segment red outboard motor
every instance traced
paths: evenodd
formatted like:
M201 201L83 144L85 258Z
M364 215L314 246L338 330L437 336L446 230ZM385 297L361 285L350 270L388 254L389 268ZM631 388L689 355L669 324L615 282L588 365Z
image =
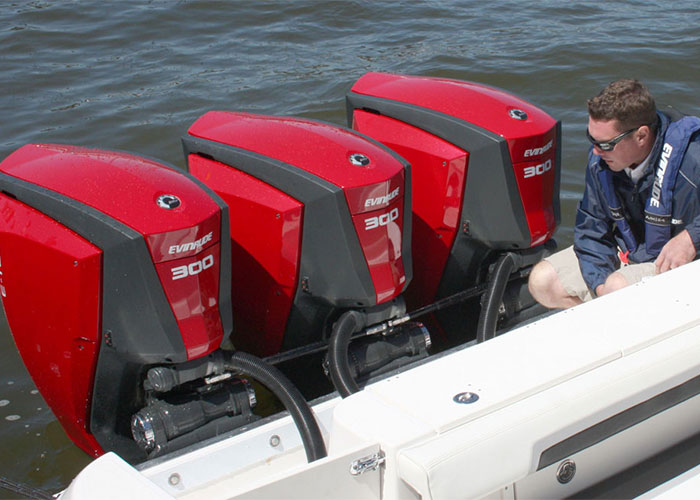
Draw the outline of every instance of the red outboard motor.
M236 325L234 344L259 355L270 355L329 339L342 313L360 310L362 318L352 330L400 316L406 311L401 294L411 280L410 234L411 180L409 165L392 151L350 130L317 121L231 112L209 112L194 123L183 140L189 171L217 192L235 215L231 223L234 316ZM405 334L408 341L395 351L396 356L425 350L426 332L420 328ZM353 359L366 358L360 365L374 364L365 346ZM382 363L391 361L387 344L382 345Z
M533 105L501 90L473 83L446 79L368 73L356 82L346 97L349 124L356 130L388 146L411 163L413 179L413 237L414 279L406 295L410 308L423 306L487 280L486 272L498 257L503 257L508 271L492 266L492 284L496 274L508 276L519 271L520 281L508 287L504 302L497 296L491 308L516 321L523 318L522 312L534 303L527 293L523 273L556 245L551 239L560 219L559 192L561 124ZM443 314L440 319L447 336L457 333L460 340L468 324L463 310L453 315Z
M230 250L228 207L208 188L187 174L145 158L127 154L57 145L25 145L0 163L0 290L10 328L29 373L71 439L93 456L111 450L134 462L210 437L253 420L254 393L248 384L231 373L247 362L242 353L224 353L218 348L232 330Z

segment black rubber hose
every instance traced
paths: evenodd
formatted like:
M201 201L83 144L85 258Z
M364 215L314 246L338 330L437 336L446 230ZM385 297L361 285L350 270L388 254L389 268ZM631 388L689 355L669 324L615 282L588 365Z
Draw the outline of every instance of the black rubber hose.
M329 343L328 350L329 373L334 386L343 399L344 398L360 390L351 372L348 357L348 351L350 340L353 334L361 329L365 326L365 318L363 314L354 310L343 313L333 327Z
M227 368L247 374L271 390L276 397L281 401L293 419L300 434L305 449L308 462L312 462L328 455L320 428L310 407L300 392L285 375L275 367L250 354L238 351L233 353L225 363Z
M502 301L508 280L512 271L516 264L516 256L510 252L501 256L496 263L491 275L488 288L484 295L476 334L477 344L495 337L499 308Z

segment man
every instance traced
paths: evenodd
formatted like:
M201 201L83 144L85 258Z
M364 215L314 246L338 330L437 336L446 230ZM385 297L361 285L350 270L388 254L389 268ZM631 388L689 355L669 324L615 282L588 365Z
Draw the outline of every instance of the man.
M700 133L700 119L675 112L658 112L653 98L647 88L637 80L626 79L612 82L597 96L588 100L589 118L587 136L592 145L589 155L584 195L578 207L575 226L574 245L543 260L534 267L529 279L529 289L537 301L549 308L566 308L614 291L639 281L643 278L678 267L695 259L700 248Z

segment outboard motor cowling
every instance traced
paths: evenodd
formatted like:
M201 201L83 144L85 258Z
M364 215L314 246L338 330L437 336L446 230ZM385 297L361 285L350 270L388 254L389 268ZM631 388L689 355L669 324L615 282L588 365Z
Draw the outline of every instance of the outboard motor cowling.
M353 377L368 378L405 362L426 357L431 338L422 325L403 322L395 327L372 330L383 334L349 343L354 335L370 335L359 330L403 316L406 310L402 294L412 277L411 235L411 166L394 152L346 128L306 119L213 111L196 120L183 140L189 171L219 194L235 215L231 224L233 306L236 326L234 344L256 354L273 357L276 363L290 361L289 376L307 388L307 398L327 391L322 385L321 360L313 358L329 346L330 363L323 364L336 388L345 396L337 381L347 379L342 385L356 386ZM348 312L362 318L349 329L343 326L342 342L334 344ZM354 372L346 362L338 377L336 360L345 361L350 356L355 361Z
M503 252L516 252L523 262L512 271L517 273L536 262L553 248L552 236L560 220L559 189L561 138L561 124L535 106L504 91L479 84L448 79L373 73L367 73L355 83L346 98L349 125L394 150L411 163L413 179L413 237L414 279L406 295L410 308L420 307L487 279L488 269ZM450 321L445 320L444 330L453 333L463 329L465 322L463 310ZM519 293L506 290L507 295L518 297Z
M93 456L112 449L128 460L138 461L188 430L166 414L163 421L133 422L135 414L156 415L156 409L168 408L177 414L181 406L196 401L203 406L197 426L213 420L221 431L236 407L246 422L250 420L249 389L240 381L196 386L192 379L186 389L180 386L187 377L163 391L148 382L147 372L161 366L174 373L194 373L200 378L217 369L209 360L232 330L228 209L204 184L178 170L141 156L61 145L26 145L0 163L0 291L11 331L29 373L71 439ZM176 429L158 443L154 442L154 425ZM229 401L218 404L215 393ZM227 416L223 417L217 406L227 408Z
M411 280L410 234L411 180L409 165L391 151L347 129L320 122L296 118L267 116L233 112L209 112L194 123L183 140L190 172L217 192L236 215L231 227L233 274L233 297L236 325L235 344L259 355L269 355L327 338L332 323L345 309L361 309L378 314L377 322L404 312L399 296Z

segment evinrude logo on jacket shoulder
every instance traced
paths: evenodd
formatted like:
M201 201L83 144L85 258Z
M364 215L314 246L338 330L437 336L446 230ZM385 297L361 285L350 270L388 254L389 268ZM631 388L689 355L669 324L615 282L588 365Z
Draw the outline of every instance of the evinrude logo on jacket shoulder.
M524 156L525 158L533 156L537 156L543 154L548 151L552 147L553 143L553 140L550 140L548 143L543 146L539 148L536 148L528 149L524 152Z
M669 143L665 143L663 147L659 164L656 170L656 174L649 204L657 208L660 208L660 197L665 173L673 148Z
M178 245L173 245L169 247L168 253L172 255L180 253L187 252L195 250L200 250L204 245L212 240L213 236L213 232L210 232L198 240Z
M399 195L400 190L399 186L392 191L386 195L378 197L372 198L367 199L364 204L365 208L369 208L375 206L385 204L390 202Z

